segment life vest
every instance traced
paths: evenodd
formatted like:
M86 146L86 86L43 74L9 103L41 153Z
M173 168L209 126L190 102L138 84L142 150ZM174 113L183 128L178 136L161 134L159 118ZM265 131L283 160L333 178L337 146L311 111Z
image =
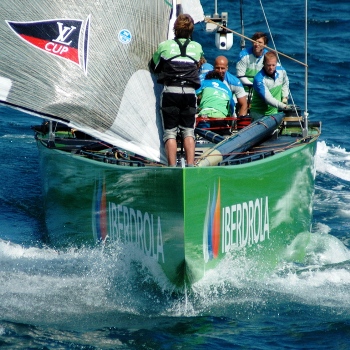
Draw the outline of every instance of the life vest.
M180 50L180 54L179 54L167 59L162 58L162 67L161 72L157 81L165 85L172 86L189 86L198 89L200 86L200 82L198 70L198 60L191 56L186 53L187 47L191 40L187 39L183 44L176 38L174 40L178 45ZM182 58L187 57L192 61L184 60L176 60L180 57Z

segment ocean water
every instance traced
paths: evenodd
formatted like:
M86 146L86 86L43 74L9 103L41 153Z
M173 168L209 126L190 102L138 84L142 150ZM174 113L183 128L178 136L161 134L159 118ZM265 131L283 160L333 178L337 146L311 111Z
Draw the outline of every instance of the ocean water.
M1 168L0 201L0 348L7 349L339 349L350 349L350 140L348 134L350 130L349 84L350 76L350 53L348 36L350 3L346 1L309 0L308 41L309 84L308 95L308 108L311 120L322 120L322 134L317 146L314 215L312 232L299 235L276 270L260 279L256 277L250 261L229 259L186 293L173 295L158 286L147 270L130 262L116 247L58 251L47 246L38 163L38 153L30 126L40 123L40 119L0 107L0 142ZM279 0L263 5L278 50L298 60L304 61L304 1ZM259 1L248 1L244 12L245 34L250 37L257 30L267 31ZM303 77L304 67L281 57L291 79L291 90L296 103L304 107ZM226 54L232 65L239 51L239 40L236 36L232 50L223 52L214 48L214 38L196 26L197 39L207 46L212 42L212 47L205 51L208 61L213 60L217 54ZM239 32L239 1L218 1L218 12L229 11L229 28ZM291 264L294 253L304 250L304 260ZM206 13L214 13L214 1L205 0Z

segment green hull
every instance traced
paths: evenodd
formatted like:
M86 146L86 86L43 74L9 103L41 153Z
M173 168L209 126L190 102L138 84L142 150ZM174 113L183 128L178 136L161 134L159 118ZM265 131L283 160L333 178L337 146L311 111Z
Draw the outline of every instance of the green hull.
M317 137L309 142L263 159L238 165L224 166L184 168L120 166L97 161L46 147L39 140L46 206L46 221L51 244L57 247L90 245L102 240L118 242L131 252L141 252L144 257L152 257L158 264L171 284L178 287L196 282L204 276L205 272L213 268L230 252L242 252L268 266L274 266L279 259L283 250L297 234L310 229L312 214L312 200L314 188L314 157Z

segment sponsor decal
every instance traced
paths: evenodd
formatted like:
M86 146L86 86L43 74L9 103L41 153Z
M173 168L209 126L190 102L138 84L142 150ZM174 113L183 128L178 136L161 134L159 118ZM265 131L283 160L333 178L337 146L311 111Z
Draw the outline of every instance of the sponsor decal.
M119 31L118 35L118 39L121 43L126 44L130 43L132 39L132 35L130 31L126 29L123 29Z
M23 40L27 43L47 53L72 62L78 65L87 73L88 49L90 21L90 16L88 16L84 26L84 20L70 19L54 19L30 22L22 22L6 21L10 28ZM79 45L80 41L82 43L80 48Z
M220 180L217 188L215 184L214 188L212 198L209 192L209 194L203 232L203 253L205 262L217 257L219 252L220 236L220 224L221 226L220 217Z
M104 179L99 179L95 184L92 211L92 226L95 240L100 241L104 241L108 238L112 241L120 241L124 243L132 243L147 255L160 262L164 263L165 261L161 220L159 216L155 217L153 214L111 202L107 202L106 197L106 187Z
M223 255L234 248L240 248L257 244L265 240L270 238L269 215L268 197L257 198L246 202L236 203L221 208L220 180L218 184L214 186L212 193L209 193L206 213L204 222L203 237L203 256L205 262L217 258L220 251Z
M269 217L268 196L264 198L258 198L241 203L233 204L229 206L222 208L222 242L221 247L224 254L234 247L240 248L242 247L254 245L265 240L270 238Z
M92 203L93 203L92 212L92 228L94 235L95 241L105 241L107 237L107 223L106 200L106 191L105 180L99 179L95 184L94 195Z
M132 243L135 245L148 256L152 257L159 262L165 263L161 222L160 216L156 217L152 214L129 207L109 202L109 229L110 239L113 241L119 240L125 243Z

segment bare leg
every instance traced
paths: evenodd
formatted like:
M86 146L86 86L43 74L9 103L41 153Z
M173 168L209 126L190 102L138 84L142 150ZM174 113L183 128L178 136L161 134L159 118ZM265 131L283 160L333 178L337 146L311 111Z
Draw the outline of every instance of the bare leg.
M187 164L188 165L193 165L194 163L195 147L195 143L193 137L189 136L189 137L184 138L184 146Z
M165 149L167 157L168 162L168 166L176 166L176 161L177 147L177 143L176 139L168 139L165 144Z

